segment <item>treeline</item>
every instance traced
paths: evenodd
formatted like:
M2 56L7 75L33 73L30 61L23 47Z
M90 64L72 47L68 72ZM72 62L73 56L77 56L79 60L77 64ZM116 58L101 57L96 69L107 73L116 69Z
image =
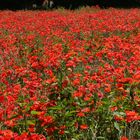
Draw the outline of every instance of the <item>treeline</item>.
M80 6L93 6L98 5L102 8L114 7L123 8L123 7L126 8L136 7L140 7L140 0L54 0L56 3L56 5L65 6L63 7L70 8L76 8Z
M32 9L34 4L35 4L39 7L42 7L42 4L44 0L0 0L0 9L3 9L1 10L6 9L14 10L27 9Z
M8 9L12 10L27 9L41 9L54 8L63 7L69 9L74 9L83 6L93 6L98 5L102 8L115 7L122 7L127 8L136 7L140 7L140 0L0 0L0 9Z

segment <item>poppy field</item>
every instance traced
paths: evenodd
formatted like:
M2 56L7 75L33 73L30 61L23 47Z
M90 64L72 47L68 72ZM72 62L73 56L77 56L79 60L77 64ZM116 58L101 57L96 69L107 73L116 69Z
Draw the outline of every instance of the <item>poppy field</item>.
M97 8L85 8L85 9L73 11L64 10L44 11L19 11L15 12L9 11L0 11L0 140L136 140L140 139L140 9L116 9L110 8L106 10Z

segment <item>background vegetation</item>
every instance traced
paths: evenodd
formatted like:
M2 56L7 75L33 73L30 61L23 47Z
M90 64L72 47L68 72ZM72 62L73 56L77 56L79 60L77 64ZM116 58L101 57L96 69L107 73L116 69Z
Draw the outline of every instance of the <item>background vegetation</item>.
M53 8L63 7L67 9L75 9L82 6L89 6L98 5L103 8L112 7L123 7L127 8L134 7L139 7L140 5L140 0L51 0L53 1L53 5L50 7ZM4 0L0 1L0 9L9 9L13 10L26 9L32 9L33 7L39 9L43 8L43 4L44 0ZM35 3L35 7L33 6ZM47 6L46 4L46 6L45 9Z

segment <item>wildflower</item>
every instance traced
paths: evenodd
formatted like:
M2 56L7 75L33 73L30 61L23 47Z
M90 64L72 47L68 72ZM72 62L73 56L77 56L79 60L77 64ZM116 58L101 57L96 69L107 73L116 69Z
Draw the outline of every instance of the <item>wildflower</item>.
M80 124L80 129L86 130L87 128L88 130L88 126L86 124L82 124L81 126Z

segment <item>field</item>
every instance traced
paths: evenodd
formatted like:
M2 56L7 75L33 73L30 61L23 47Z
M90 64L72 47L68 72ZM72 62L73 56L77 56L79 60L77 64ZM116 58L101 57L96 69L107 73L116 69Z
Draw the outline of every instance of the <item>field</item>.
M0 11L0 140L140 140L140 9L115 9L111 8L106 10L102 10L98 8L86 8L81 10L71 11L66 10L42 11L19 11L15 12L9 11Z

